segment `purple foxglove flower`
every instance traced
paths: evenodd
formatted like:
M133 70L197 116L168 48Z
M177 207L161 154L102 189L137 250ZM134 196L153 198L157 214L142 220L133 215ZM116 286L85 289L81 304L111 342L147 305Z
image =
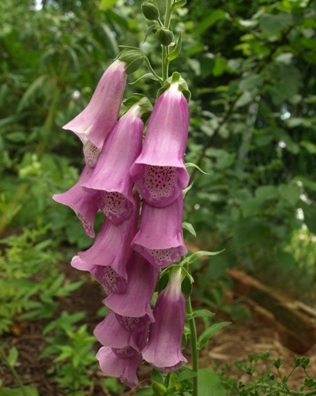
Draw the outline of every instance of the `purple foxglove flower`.
M174 262L179 261L181 257L188 252L184 244L182 233L183 199L181 194L177 199L165 208L160 208L154 207L143 201L140 228L132 242L132 247L141 254L154 266L158 268L163 268Z
M136 104L119 120L110 136L104 146L91 178L82 186L89 191L99 191L97 202L101 211L116 225L127 219L130 215L135 205L132 193L133 182L129 174L130 168L141 151L142 139L143 123L141 119L141 108Z
M148 261L142 256L136 252L133 252L127 264L127 274L128 280L127 287L124 293L118 294L110 294L103 302L105 305L119 315L137 318L147 315L148 321L153 322L154 320L150 306L151 300L156 284L159 270L148 263Z
M105 318L102 322L98 324L94 330L94 335L103 346L108 346L112 348L124 349L128 346L132 348L135 351L141 352L144 348L146 343L148 332L148 321L143 321L145 325L139 326L137 322L132 331L130 331L121 326L116 314L110 310ZM126 320L131 319L135 324L135 319L140 321L139 318L126 318Z
M148 343L143 352L143 358L151 364L161 371L169 372L177 369L181 367L182 363L187 361L183 355L181 349L181 345L185 319L185 299L181 289L181 284L182 280L181 269L177 269L172 271L167 287L160 293L155 306L154 311L155 322L150 327Z
M99 361L101 369L106 375L113 377L120 378L121 381L131 388L137 385L138 379L136 373L137 369L140 364L142 360L142 356L138 353L130 357L117 357L118 351L114 351L109 347L102 347L98 352L96 356Z
M97 202L96 201L97 197L97 193L93 191L88 192L82 189L81 185L91 177L92 171L90 167L86 165L77 183L71 188L67 191L63 193L54 195L53 198L56 202L66 205L73 209L77 216L81 222L86 233L90 238L94 237L94 221L96 213L98 210Z
M72 260L71 265L79 270L88 271L105 287L107 294L114 292L118 293L125 290L127 278L127 272L126 268L128 260L132 253L131 242L137 232L137 228L139 208L139 199L136 193L134 199L135 203L133 213L127 220L116 226L106 218L103 223L94 243L89 249L84 252L80 252Z
M188 173L184 165L184 156L188 134L188 104L183 94L178 88L178 83L173 83L158 99L150 117L143 148L141 153L135 162L130 171L132 178L136 184L139 192L145 201L154 206L161 207L167 206L179 196L181 191L188 185L189 177Z
M116 60L109 66L102 76L90 101L86 108L78 115L64 126L63 129L70 130L74 132L81 140L84 146L83 150L86 162L90 167L94 167L96 163L105 141L111 132L117 121L118 116L125 87L127 76L125 69L126 64L120 60Z

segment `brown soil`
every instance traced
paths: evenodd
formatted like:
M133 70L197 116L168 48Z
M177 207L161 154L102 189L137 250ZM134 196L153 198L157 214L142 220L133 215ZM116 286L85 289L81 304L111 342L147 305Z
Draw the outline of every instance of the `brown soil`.
M234 361L247 360L248 354L269 351L271 355L270 362L275 358L281 358L283 363L280 370L283 376L288 374L293 366L294 353L282 345L280 337L276 331L257 319L234 322L233 324L222 330L211 339L208 350L201 353L201 365L205 367L214 367L214 362L221 366L227 363L233 365L229 372L235 375ZM70 394L60 389L54 378L54 366L51 357L38 361L38 357L45 347L45 340L42 334L42 330L48 322L43 320L29 320L27 321L17 321L12 328L12 333L1 337L0 344L5 346L6 353L13 345L19 350L19 357L15 368L24 384L37 388L41 396L61 396ZM70 313L84 310L87 314L85 321L89 326L90 332L102 319L96 315L104 296L100 288L93 281L87 281L69 298L61 298L59 313L65 310ZM98 369L91 374L92 386L84 393L89 396L113 395L100 384L101 380L105 375ZM3 387L14 388L18 385L8 368L0 360L0 377ZM307 370L310 376L316 375L316 344L304 355L310 357L311 362ZM298 368L290 379L290 383L295 389L299 389L305 377L304 371ZM61 269L66 273L67 281L74 281L84 277L81 272L73 270L68 264ZM150 367L143 363L139 371L139 377L142 383L149 377ZM218 321L231 320L225 313L218 312L216 316ZM243 381L248 381L247 374L239 378ZM127 391L124 395L135 395L134 391ZM259 362L259 371L263 368L263 364L261 368ZM190 358L189 350L186 355Z

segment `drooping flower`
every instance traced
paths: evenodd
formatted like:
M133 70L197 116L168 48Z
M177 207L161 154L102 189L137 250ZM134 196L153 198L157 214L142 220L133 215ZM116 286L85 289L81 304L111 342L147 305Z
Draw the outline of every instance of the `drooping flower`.
M128 280L125 292L120 294L110 294L103 302L106 306L115 312L115 313L124 317L131 317L138 318L147 315L147 320L153 322L154 318L150 306L151 300L156 284L158 277L158 269L149 264L147 260L138 253L134 251L127 264L127 274Z
M79 252L72 260L71 265L79 270L88 271L104 286L108 294L113 292L120 293L125 290L127 279L127 263L132 253L131 242L135 235L137 230L139 207L139 197L135 193L133 197L134 203L134 209L131 216L125 221L118 225L114 225L111 221L105 219L94 243L89 249L83 252Z
M105 141L111 132L117 120L126 83L127 75L125 71L126 64L120 60L116 60L109 66L102 76L87 107L78 115L64 126L63 129L70 130L74 132L81 140L84 146L83 150L86 162L90 167L94 167L96 163Z
M146 343L148 332L148 322L143 321L138 318L126 318L125 322L134 322L133 330L128 330L122 326L115 313L110 310L105 318L102 322L98 324L94 330L94 334L100 343L104 346L108 346L112 348L116 348L120 349L125 348L128 346L139 352L143 350ZM135 322L138 320L138 323Z
M170 276L168 285L160 294L155 305L154 312L155 322L150 325L149 338L148 343L143 352L143 358L151 364L161 371L169 372L177 369L181 367L182 363L187 361L183 355L181 349L181 345L185 319L185 299L181 289L181 284L182 280L181 269L178 268L172 271Z
M142 208L140 228L132 242L132 247L141 254L153 265L158 268L163 268L174 262L178 261L181 257L188 252L184 244L182 233L183 201L182 194L177 199L165 208L160 208L154 207L144 202Z
M96 201L97 197L97 193L93 191L88 192L82 189L82 184L90 178L92 173L92 169L86 165L77 183L71 188L67 191L63 193L54 195L53 198L56 202L66 205L73 209L79 219L80 220L87 235L92 238L94 237L94 221L96 213L98 210L98 206Z
M189 176L184 164L184 156L188 134L188 104L183 94L179 89L179 83L172 83L170 87L158 98L150 117L143 148L141 153L135 162L131 169L131 176L144 200L153 206L164 207L168 205L176 199L184 188L188 185Z
M105 143L94 170L92 176L83 186L89 191L99 191L97 202L100 209L114 224L118 224L127 219L130 215L135 205L132 193L133 182L129 173L130 168L141 151L142 141L142 133L144 125L141 119L142 110L136 103L117 123L111 134Z
M99 361L101 369L105 374L109 376L118 378L129 387L133 387L137 385L138 379L136 373L138 367L142 361L142 357L140 353L135 352L135 354L129 357L117 357L120 355L119 351L114 350L109 347L102 347L98 352L96 356Z

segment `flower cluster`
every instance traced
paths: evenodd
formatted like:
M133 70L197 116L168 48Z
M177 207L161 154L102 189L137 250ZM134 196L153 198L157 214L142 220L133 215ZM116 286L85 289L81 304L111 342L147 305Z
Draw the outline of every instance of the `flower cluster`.
M189 177L183 161L188 132L188 104L176 80L159 97L150 116L144 141L143 136L144 124L141 118L143 111L138 101L118 120L118 117L127 78L125 62L116 59L104 73L87 107L63 128L75 132L81 140L86 164L78 181L71 189L63 193L54 195L54 200L72 208L80 220L87 235L94 238L94 221L96 212L100 210L105 217L94 243L88 250L78 253L72 260L71 265L79 270L88 271L103 287L107 296L102 303L110 309L107 316L93 331L102 346L97 355L102 370L108 375L119 378L130 387L137 385L137 369L143 359L162 371L169 372L178 368L186 361L180 349L185 317L185 298L181 291L182 271L178 266L171 270L168 284L158 297L153 312L151 306L151 300L156 287L160 269L180 260L187 252L182 235L183 189L188 185Z

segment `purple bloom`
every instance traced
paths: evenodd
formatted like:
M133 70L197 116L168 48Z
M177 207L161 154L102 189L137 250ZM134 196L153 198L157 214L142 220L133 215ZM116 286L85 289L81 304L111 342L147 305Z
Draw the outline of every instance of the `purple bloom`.
M82 184L90 178L92 173L92 169L86 165L77 183L71 188L67 191L63 193L54 195L53 198L56 202L66 205L73 209L77 216L81 222L86 233L90 237L94 237L94 221L96 213L98 210L97 201L96 203L97 193L93 191L86 192L86 191L82 189Z
M137 230L139 207L139 199L137 193L134 196L134 209L132 214L128 219L117 226L107 219L105 219L94 243L89 249L84 252L80 252L72 260L71 265L79 270L88 271L104 286L107 292L121 292L126 288L127 274L126 266L129 258L132 253L131 242L135 235Z
M81 140L84 145L83 149L86 162L90 167L94 167L104 143L111 132L117 121L118 116L125 87L127 76L125 69L126 64L122 61L116 60L107 69L102 76L90 101L86 108L78 115L64 126L63 129L70 130L74 132Z
M102 322L97 325L94 331L94 335L103 346L108 346L114 348L122 349L128 346L139 352L143 350L146 343L148 332L148 324L147 320L142 322L140 327L136 321L141 322L140 318L126 318L126 321L132 322L135 324L133 330L133 331L126 330L126 328L122 327L119 320L114 312L110 310L105 318Z
M183 355L181 349L181 345L185 319L185 299L181 289L181 284L182 280L181 269L177 269L172 271L167 287L160 293L155 306L154 311L155 322L150 326L149 339L148 343L143 352L143 358L161 371L169 372L177 369L181 367L182 363L187 361Z
M181 256L185 255L187 251L183 241L182 232L183 200L182 193L175 201L165 208L160 208L154 207L143 201L140 228L132 242L132 247L141 254L154 266L158 268L163 268L174 262L180 260Z
M130 387L136 386L138 382L136 371L142 360L141 354L137 353L130 357L118 357L119 352L109 347L102 347L98 352L96 356L99 361L101 369L106 375L113 377L119 377L121 381Z
M91 178L82 186L89 191L99 191L97 202L100 209L114 224L118 224L127 219L130 215L135 205L132 193L133 182L129 174L130 168L141 151L142 139L143 123L140 116L141 112L140 107L136 104L119 120L110 136L106 142L100 155Z
M150 118L142 152L137 159L131 169L131 175L140 193L145 201L154 206L161 207L167 206L179 196L181 191L188 185L189 177L188 173L184 165L184 156L188 134L188 104L183 94L178 88L178 83L173 83L157 100Z
M153 322L154 320L150 306L151 300L156 284L158 276L158 269L149 264L145 258L136 252L133 252L127 264L127 274L128 280L127 287L124 293L118 294L110 294L103 302L106 306L114 311L118 315L137 318L147 315L149 321Z

